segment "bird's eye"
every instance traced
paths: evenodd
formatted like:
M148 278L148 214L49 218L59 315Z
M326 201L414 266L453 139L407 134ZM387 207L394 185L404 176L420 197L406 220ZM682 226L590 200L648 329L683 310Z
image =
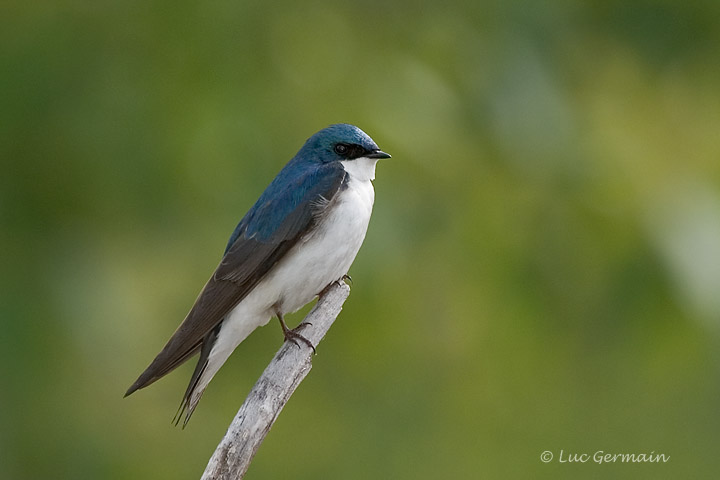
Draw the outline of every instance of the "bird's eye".
M344 144L337 144L334 148L335 152L340 155L345 155L348 151L348 146Z

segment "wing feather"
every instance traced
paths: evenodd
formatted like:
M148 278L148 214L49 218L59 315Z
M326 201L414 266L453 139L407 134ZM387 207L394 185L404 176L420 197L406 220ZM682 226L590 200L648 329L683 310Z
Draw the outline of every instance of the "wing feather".
M204 338L257 284L268 272L317 221L316 212L319 200L332 199L343 186L346 174L340 164L324 164L312 169L299 168L291 162L284 168L242 220L234 232L223 259L200 293L189 313L159 354L128 390L125 396L150 384L167 374L185 361L201 347Z

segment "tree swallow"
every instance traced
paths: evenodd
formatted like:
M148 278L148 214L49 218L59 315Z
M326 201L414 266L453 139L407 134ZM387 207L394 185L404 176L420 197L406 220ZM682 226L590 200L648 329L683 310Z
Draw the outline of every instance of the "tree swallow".
M373 181L377 160L392 157L381 150L371 138L356 126L337 123L314 134L280 172L238 224L230 238L221 262L200 293L190 311L159 354L126 392L125 396L149 385L173 370L199 351L199 360L183 397L177 420L185 413L184 425L188 421L209 382L238 345L255 329L268 323L273 316L278 317L286 340L304 342L313 347L298 331L289 329L283 319L284 314L294 312L308 303L332 283L345 277L365 237L374 201Z

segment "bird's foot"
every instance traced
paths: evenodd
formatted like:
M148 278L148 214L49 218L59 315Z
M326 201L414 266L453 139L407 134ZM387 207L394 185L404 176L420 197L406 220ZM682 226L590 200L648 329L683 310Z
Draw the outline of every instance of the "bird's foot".
M349 275L345 274L344 276L339 279L332 282L325 287L322 291L317 294L318 298L322 298L334 284L337 284L341 286L342 286L344 282L347 286L352 284L352 279Z
M285 340L293 343L299 348L298 340L304 343L312 349L314 354L317 354L316 350L313 344L304 336L297 331L307 326L313 325L309 322L303 322L293 329L289 329L285 324L284 321L281 321L281 325L283 328L283 332Z
M314 354L317 354L316 350L312 342L302 335L298 333L294 330L289 330L284 334L286 341L289 341L295 344L299 348L298 340L304 343L312 349Z
M283 317L282 313L280 311L276 311L276 315L281 325L284 337L286 341L290 341L300 348L298 341L299 340L309 346L313 351L316 355L316 350L313 344L305 337L297 331L309 325L313 325L309 322L303 322L294 329L289 329L286 324Z

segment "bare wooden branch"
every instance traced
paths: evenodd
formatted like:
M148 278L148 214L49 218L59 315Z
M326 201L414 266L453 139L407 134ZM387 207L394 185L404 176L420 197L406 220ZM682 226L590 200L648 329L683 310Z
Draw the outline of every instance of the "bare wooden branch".
M291 342L285 342L256 383L230 425L228 430L212 456L202 476L202 480L235 480L243 477L260 445L284 406L297 387L309 372L312 366L312 349L301 341L298 346ZM303 320L312 324L303 328L302 333L316 347L334 322L350 292L349 286L341 282L337 282L330 285L321 296L315 306Z

